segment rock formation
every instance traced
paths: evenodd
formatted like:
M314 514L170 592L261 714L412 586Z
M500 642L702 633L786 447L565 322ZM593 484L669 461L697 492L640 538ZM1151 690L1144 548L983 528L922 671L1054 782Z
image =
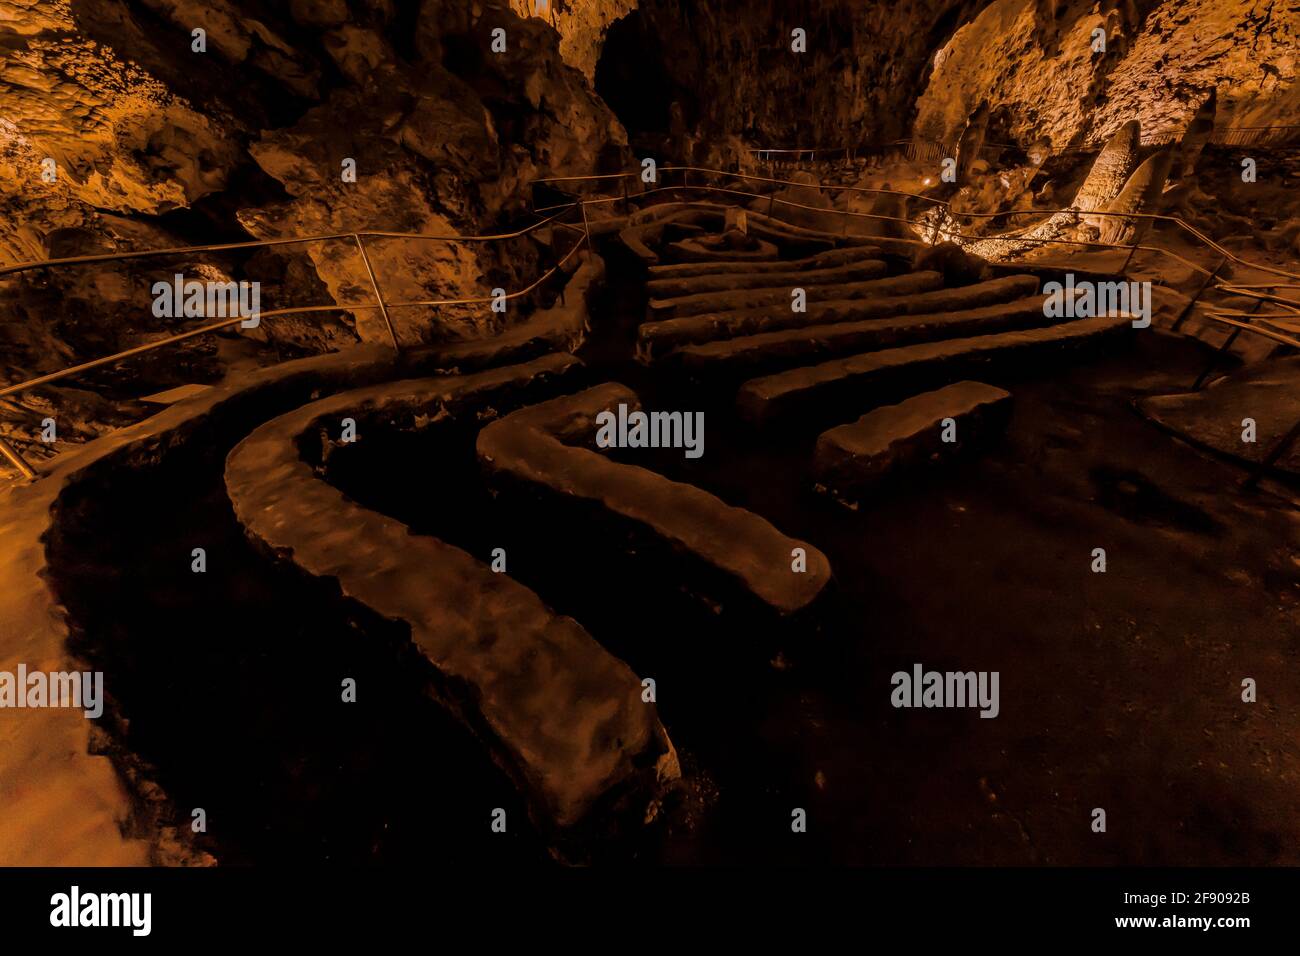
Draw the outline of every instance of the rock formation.
M967 183L973 165L978 158L984 142L989 120L989 103L983 100L972 114L960 137L957 150L957 183Z
M1107 141L1094 162L1085 181L1076 194L1072 206L1084 212L1102 208L1120 193L1138 165L1140 137L1140 123L1135 119L1123 124Z
M1199 159L1214 130L1217 107L1217 90L1211 90L1209 95L1196 112L1179 142L1178 148L1172 160L1169 179L1174 180L1194 172Z
M233 0L196 5L178 0L90 0L78 4L7 0L0 4L0 35L7 49L0 71L3 224L0 228L0 263L194 243L374 230L451 235L499 231L526 221L529 179L594 171L602 163L621 163L624 130L579 72L563 63L551 25L535 17L520 19L503 0L467 6L426 3L399 14L391 4L295 1L278 10ZM374 301L370 281L353 242L337 241L254 252L128 263L112 270L21 273L0 287L0 341L7 343L0 373L9 382L137 345L177 327L149 314L149 284L178 270L263 282L263 307ZM529 285L556 256L548 237L521 239L507 247L375 240L369 252L386 299L392 302L477 298ZM387 341L386 329L376 310L270 319L248 337L316 352L361 340ZM473 337L517 321L535 302L519 299L502 314L481 306L394 309L401 339L407 343ZM132 362L130 396L221 375L213 340L191 341L158 363L150 355ZM60 404L69 408L68 438L122 418L103 409L89 420L70 409L89 405L55 388L43 397L26 393L10 404L24 434L32 414ZM492 54L490 30L506 29L505 51ZM347 181L341 165L355 162L355 181ZM192 30L204 29L202 51Z
M1179 136L1211 90L1219 90L1219 115L1235 126L1296 122L1300 109L1294 98L1296 67L1294 51L1300 43L1300 19L1279 5L1243 0L1165 0L1137 5L1099 6L1091 0L1044 4L1028 0L997 0L954 33L917 104L916 135L945 142L955 140L971 110L983 99L1009 107L1015 118L1009 133L1020 143L1047 134L1055 148L1103 141L1130 118L1139 117L1148 137ZM1106 54L1093 51L1093 29L1106 31Z
M1122 191L1104 207L1107 213L1152 213L1156 208L1168 176L1172 153L1168 150L1161 150L1144 161L1132 175ZM1140 239L1149 230L1150 220L1109 215L1102 218L1098 239L1101 243L1127 244Z
M1148 168L1140 181L1134 169L1137 163L1140 128L1136 119L1121 126L1110 138L1095 160L1067 211L1055 213L1039 224L1020 232L968 243L968 249L975 254L992 258L1004 258L1038 250L1053 241L1075 239L1080 223L1086 223L1109 236L1127 233L1132 230L1116 226L1114 222L1132 222L1105 215L1087 216L1088 211L1112 211L1112 204L1117 204L1115 212L1154 212L1165 178L1161 174L1159 187L1149 187L1152 176L1159 171L1158 165ZM1104 242L1123 241L1114 239L1100 239Z

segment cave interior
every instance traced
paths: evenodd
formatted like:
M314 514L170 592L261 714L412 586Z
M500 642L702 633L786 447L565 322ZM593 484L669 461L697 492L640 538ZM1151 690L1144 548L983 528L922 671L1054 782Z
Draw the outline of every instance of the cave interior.
M203 866L278 863L1125 865L1300 864L1300 219L1300 6L1260 0L185 0L0 0L0 739L0 864ZM55 673L98 674L73 701Z

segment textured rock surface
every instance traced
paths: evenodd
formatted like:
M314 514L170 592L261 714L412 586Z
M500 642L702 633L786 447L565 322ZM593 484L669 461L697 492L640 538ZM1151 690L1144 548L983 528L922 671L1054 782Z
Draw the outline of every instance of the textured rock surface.
M636 8L638 0L540 0L511 0L512 8L521 16L533 16L554 25L560 35L559 49L566 63L579 69L590 82L594 80L597 61L609 26Z
M562 63L553 29L539 18L518 19L504 0L465 5L296 0L283 6L248 0L83 0L0 0L0 99L0 263L212 242L373 229L451 235L511 231L526 216L527 180L538 176L589 172L621 153L624 131L579 72ZM153 317L149 287L179 271L197 279L261 281L262 308L374 301L371 285L354 244L344 241L236 254L220 253L27 273L0 282L0 382L18 381L137 345L195 323ZM95 378L19 396L0 405L0 429L38 458L62 447L34 443L34 424L55 413L62 440L81 440L146 413L129 399L181 384L216 381L234 361L256 364L299 354L388 339L376 309L271 319L255 332L198 340L129 362L107 395ZM521 290L570 248L571 233L486 244L376 240L369 251L386 299L393 302L487 297L494 289ZM515 324L555 294L554 283L496 313L483 305L393 310L405 343L471 339ZM491 29L500 23L509 33L506 53L490 54ZM344 158L357 161L356 183L341 181ZM194 51L191 29L205 29L206 52ZM53 183L41 179L47 157L57 164Z
M1164 149L1151 156L1136 169L1122 191L1103 208L1105 212L1113 214L1127 214L1098 217L1102 220L1099 230L1099 241L1105 243L1128 243L1140 238L1150 229L1150 220L1127 218L1130 213L1151 214L1157 211L1158 203L1168 175L1172 154L1170 150Z
M1032 0L996 0L936 53L936 67L917 103L916 134L948 143L954 141L981 100L988 99L995 112L1004 109L1004 131L1023 145L1045 135L1056 148L1083 143L1099 144L1129 119L1138 118L1147 137L1180 136L1208 94L1217 88L1220 122L1228 126L1295 122L1300 110L1295 91L1300 24L1293 4L1266 0L1170 0L1133 4L1097 3L1087 0L1048 5ZM1092 50L1092 31L1099 28L1106 32L1106 53Z
M1148 226L1146 222L1096 213L1157 213L1170 159L1165 150L1155 154L1139 167L1140 124L1135 119L1122 125L1108 140L1094 161L1066 211L1051 214L1043 221L1025 230L1009 234L1007 238L990 238L968 243L967 248L976 254L996 258L1043 252L1055 241L1074 239L1086 242L1129 242ZM1080 227L1085 223L1093 228L1090 232ZM1076 245L1070 251L1087 249Z
M832 146L893 139L905 134L910 102L928 67L931 55L956 26L987 4L987 0L913 0L900 3L858 2L854 0L765 0L701 4L692 0L641 0L637 9L609 30L598 69L597 87L631 128L670 133L670 103L679 102L688 131L687 148L704 151L709 140L724 134L740 134L763 146ZM602 81L602 69L618 67L623 60L628 85L639 75L644 82L627 109ZM792 53L792 29L806 30L807 53ZM591 6L590 0L579 0L574 7Z
M204 115L172 91L157 76L82 31L75 6L63 0L8 0L0 5L0 39L6 51L0 62L0 96L6 105L0 137L32 145L32 159L52 158L74 197L100 209L160 212L184 206L224 186L239 149L229 134L231 117ZM30 186L41 182L41 168L28 166L18 172ZM105 0L101 5L121 17L130 17L124 5Z
M416 27L417 62L407 65L377 32L371 40L379 45L377 65L304 116L293 128L266 133L250 150L260 167L283 185L291 201L241 212L240 221L259 238L372 229L438 235L481 232L487 223L523 217L527 182L535 177L593 172L599 158L626 141L621 127L576 71L561 61L555 33L538 18L519 19L505 7L471 11L426 4ZM371 246L370 258L387 301L404 302L489 297L493 288L519 289L539 271L539 252L529 239L502 245L381 240ZM483 304L406 309L395 313L400 338L411 342L472 337L496 330L502 317ZM337 243L312 247L308 254L337 302L370 299L369 280L355 248ZM374 314L360 313L357 328L362 340L380 340L388 334ZM499 25L508 32L504 53L490 52L491 30ZM346 157L356 160L356 182L343 182L339 166Z
M1082 211L1088 211L1103 208L1120 193L1137 167L1141 129L1138 120L1130 120L1122 125L1108 140L1097 156L1084 182L1075 195L1072 206Z

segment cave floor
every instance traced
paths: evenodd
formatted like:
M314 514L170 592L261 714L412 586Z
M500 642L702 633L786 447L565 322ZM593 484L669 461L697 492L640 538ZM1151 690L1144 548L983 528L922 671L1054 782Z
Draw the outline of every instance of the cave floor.
M600 330L586 348L589 384L615 379L637 390L647 408L705 411L705 455L692 461L671 450L642 450L634 460L750 509L827 554L836 578L818 606L788 622L697 600L679 567L652 554L628 553L608 530L485 488L472 450L478 423L370 436L331 457L328 478L354 499L479 556L506 547L512 575L657 684L658 711L681 756L686 778L642 836L601 847L598 857L675 863L1202 864L1300 863L1300 688L1288 673L1300 649L1300 523L1290 489L1270 483L1253 496L1235 490L1243 471L1173 440L1133 411L1136 397L1182 391L1205 363L1205 345L1150 330L1125 350L1064 371L988 381L1012 391L1015 409L1004 441L971 458L888 489L854 512L813 491L810 469L816 429L773 434L742 428L733 413L734 388L702 393L626 360L639 311L620 299L617 263L611 298L596 307ZM425 699L393 650L401 639L381 622L341 618L328 589L274 568L244 542L220 487L220 446L176 458L111 509L92 512L56 549L53 564L87 657L104 670L131 725L125 742L150 764L177 807L204 806L218 826L200 843L225 862L284 860L399 862L432 858L498 864L546 859L510 786L466 733ZM1000 715L982 720L976 710L893 709L891 675L919 664L927 670L999 672ZM180 486L194 496L187 520L153 525L143 541L136 516ZM374 704L352 717L327 699L339 673L357 674ZM196 539L218 556L198 589L181 561ZM511 806L511 839L499 840L476 823L486 806ZM790 833L793 808L808 811L807 833ZM1256 681L1258 702L1242 702L1243 679ZM1094 548L1106 549L1106 573L1092 572ZM1093 832L1094 809L1106 810L1106 832Z
M989 380L1013 391L1015 409L1006 440L980 456L882 493L874 503L853 512L813 492L809 470L814 433L774 437L744 430L731 418L729 394L703 395L616 360L595 341L591 381L618 380L636 389L649 409L705 408L708 435L702 459L646 450L654 468L752 510L827 553L837 580L814 615L779 623L701 605L670 561L623 553L604 532L487 492L472 462L473 429L438 440L439 495L430 496L427 474L400 466L430 454L424 437L395 435L331 464L331 476L349 495L477 554L502 545L510 555L510 573L657 684L659 712L684 761L686 798L667 804L661 838L635 849L636 856L673 862L826 862L940 864L1205 864L1298 862L1300 823L1298 688L1287 672L1300 648L1300 522L1286 488L1243 496L1235 487L1243 472L1170 439L1133 412L1134 397L1180 390L1200 369L1207 350L1196 342L1151 332L1130 350L1038 381ZM926 669L1000 672L1001 714L981 720L975 710L896 710L890 706L891 674L919 663ZM794 807L808 810L808 833L789 832ZM1247 676L1260 688L1257 704L1240 699ZM1107 832L1091 831L1094 808L1106 810ZM1090 570L1098 546L1106 550L1106 573Z
M699 483L824 550L840 585L819 633L785 640L774 692L760 711L757 739L728 743L729 760L743 764L748 787L720 785L718 830L703 842L721 858L764 858L759 819L788 818L790 805L809 810L808 846L791 835L781 840L783 858L906 863L1206 864L1298 862L1300 690L1290 672L1300 645L1300 515L1289 490L1243 495L1234 487L1244 473L1166 437L1132 412L1134 397L1183 390L1205 359L1203 346L1165 335L1139 335L1134 350L1036 383L991 381L1012 390L1016 406L1005 443L974 460L895 489L854 514L809 493L804 447L792 448L787 467L718 447L717 429ZM890 674L918 663L935 670L997 670L1001 676L1001 714L991 721L969 711L894 710L889 704ZM1262 689L1257 704L1241 701L1245 677ZM1092 572L1092 550L1106 549L1106 573ZM1090 829L1094 808L1106 810L1106 833ZM690 751L690 722L674 738ZM694 860L700 848L684 842L683 855ZM672 702L660 705L672 733Z

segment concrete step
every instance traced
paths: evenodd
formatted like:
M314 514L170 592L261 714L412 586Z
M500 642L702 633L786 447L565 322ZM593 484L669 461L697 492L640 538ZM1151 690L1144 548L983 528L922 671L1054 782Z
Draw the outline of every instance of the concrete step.
M975 381L963 381L909 398L900 403L877 408L851 423L833 428L819 435L814 452L813 471L817 484L844 503L856 502L883 483L921 465L947 460L969 452L1002 431L1010 418L1011 394L1001 389Z
M879 250L871 245L852 248L837 249L800 259L753 262L681 263L651 266L649 272L650 280L736 273L752 274L763 272L778 272L796 269L815 269L842 265L878 257Z
M700 488L671 480L646 468L615 462L593 448L598 414L625 405L630 412L641 407L636 394L618 383L610 383L523 409L488 426L479 435L477 449L481 464L492 481L544 491L568 509L596 506L581 521L608 519L648 549L657 549L690 580L693 567L701 572L707 590L719 581L726 590L737 588L780 615L796 612L816 599L830 579L830 562L814 546L783 535L762 517L726 503ZM793 550L803 548L807 565L804 571L792 570Z
M706 314L643 324L639 328L638 355L643 361L660 356L680 346L766 332L832 323L861 321L889 316L937 313L975 308L1035 294L1038 288L1038 278L1027 275L1017 275L955 288L941 288L942 278L939 272L923 271L863 283L861 289L868 297L810 304L807 313L792 313L789 304Z
M824 277L805 275L794 281L787 275L783 281L774 274L762 277L764 287L710 292L649 300L647 313L650 321L738 309L784 305L788 310L792 302L792 290L797 287L805 289L808 308L817 302L859 298L872 294L861 290L863 281L886 276L889 266L882 260L870 260L875 264L863 263L855 271L856 281L844 281L842 276Z
M1083 319L1040 328L920 344L857 355L749 380L738 390L737 407L741 417L752 424L767 424L801 415L811 420L852 407L870 407L883 397L950 382L990 366L1015 372L1017 363L1048 361L1060 356L1123 341L1133 330L1130 316Z
M668 300L705 293L783 287L787 293L789 288L832 284L877 278L884 273L884 261L877 259L866 259L824 268L802 268L796 267L781 271L730 272L721 274L653 279L646 284L651 299Z
M684 369L694 373L743 370L751 374L827 359L832 357L944 339L974 336L1047 324L1054 321L1043 316L1045 296L1033 297L961 311L891 317L804 327L685 346L664 357L664 365Z

